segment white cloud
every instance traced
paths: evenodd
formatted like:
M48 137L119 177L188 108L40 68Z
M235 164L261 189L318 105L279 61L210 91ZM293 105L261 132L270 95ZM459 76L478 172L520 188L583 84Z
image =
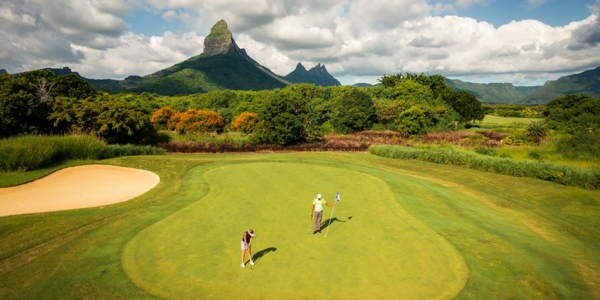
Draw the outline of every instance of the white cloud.
M175 34L171 32L167 32L162 36L146 37L129 33L119 37L119 46L105 50L100 50L88 47L76 46L74 48L85 54L86 58L80 65L72 68L80 73L82 76L90 78L122 78L132 75L138 75L143 76L174 65L200 53L203 45L203 37L199 37L194 33Z
M440 73L445 76L475 76L522 82L539 80L543 77L600 65L600 58L597 54L600 47L600 0L590 7L590 18L561 27L553 27L535 20L512 22L496 28L491 23L449 14L457 8L492 4L489 0L430 1L398 0L371 1L363 0L309 0L305 1L285 0L6 0L0 3L0 34L3 38L0 54L0 67L14 73L35 68L68 66L89 78L121 78L131 75L147 75L203 52L203 38L218 20L225 19L239 46L246 49L250 57L282 76L292 71L299 61L308 68L323 62L330 73L349 82L369 79L373 84L380 75L404 72ZM170 32L148 37L132 32L123 17L137 10L148 10L166 20L179 20L186 25L187 32ZM543 4L543 0L524 0L531 4Z
M133 12L134 10L142 7L141 1L137 0L91 0L91 5L101 12L119 16L124 16L129 14Z
M26 13L20 14L13 12L10 8L6 7L0 7L0 19L3 19L3 23L7 22L12 25L19 26L31 27L35 26L36 21L34 17Z
M168 21L170 21L176 19L178 16L176 12L172 10L166 11L168 12L163 13L162 18Z

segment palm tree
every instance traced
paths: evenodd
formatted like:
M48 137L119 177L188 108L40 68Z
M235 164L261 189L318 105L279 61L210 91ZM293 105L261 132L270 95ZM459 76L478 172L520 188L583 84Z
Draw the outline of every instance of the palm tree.
M547 126L545 121L532 121L528 126L526 130L527 130L527 136L531 138L534 142L539 143L541 140L549 135L549 129Z

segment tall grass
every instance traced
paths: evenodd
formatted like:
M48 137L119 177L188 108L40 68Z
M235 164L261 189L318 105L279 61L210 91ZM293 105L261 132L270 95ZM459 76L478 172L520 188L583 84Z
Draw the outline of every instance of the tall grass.
M55 136L48 136L26 135L27 136L12 137L0 140L0 170L5 171L25 171L38 168L44 165L54 162L69 159L97 159L102 150L106 145L101 141L91 136L81 135Z
M100 159L104 159L122 156L148 155L161 155L165 153L164 149L158 147L150 146L140 146L129 144L123 145L119 145L111 144L103 148L99 156Z
M420 149L408 147L384 145L370 146L368 151L372 154L384 157L396 159L413 159L431 162L439 164L445 164L465 167L481 171L520 177L536 178L571 186L576 186L591 189L596 189L600 188L600 172L596 169L581 169L570 166L537 161L525 160L514 160L509 158L493 157L462 150L449 148L442 148Z
M0 139L0 171L26 171L36 169L54 163L66 160L93 160L126 155L159 154L164 154L163 150L159 148L146 146L120 145L112 145L108 146L102 141L92 136L83 135L49 136L27 135Z

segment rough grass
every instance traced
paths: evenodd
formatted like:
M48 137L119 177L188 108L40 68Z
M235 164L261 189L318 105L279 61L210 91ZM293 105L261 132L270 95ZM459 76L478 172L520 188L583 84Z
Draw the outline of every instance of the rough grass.
M91 160L109 158L131 155L144 155L165 154L163 149L151 146L123 145L108 145L96 137L84 135L45 136L38 135L27 135L0 139L0 171L10 172L13 171L28 171L42 168L70 160Z
M422 298L495 299L598 299L600 260L600 193L532 179L511 177L416 161L391 160L362 153L290 153L284 154L184 155L117 158L105 161L112 164L145 168L159 174L162 182L146 194L131 201L99 208L0 218L0 299L119 299L167 297L179 293L172 298L230 298L248 288L246 298L285 298L303 294L307 298L360 298L365 295L380 298ZM329 237L308 234L310 202L316 193L323 193L329 200L339 188L343 200L336 207ZM239 267L239 241L242 231L250 227L258 231L253 251L263 253L253 271ZM453 276L469 276L464 287L455 295ZM462 257L468 269L466 274L461 272L460 263L450 267L457 256ZM0 172L0 183L10 175ZM402 289L410 281L413 285Z

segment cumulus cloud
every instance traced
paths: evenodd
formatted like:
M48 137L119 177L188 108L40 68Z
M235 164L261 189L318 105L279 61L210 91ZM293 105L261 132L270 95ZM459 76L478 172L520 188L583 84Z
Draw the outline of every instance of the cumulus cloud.
M172 10L166 11L168 12L163 13L162 18L168 21L178 18L176 17L178 16L176 12Z
M139 0L91 0L91 5L101 12L106 13L113 15L120 16L125 16L133 12L134 10L142 7L142 2Z
M203 38L193 33L176 34L171 32L165 32L164 36L159 36L147 37L130 33L125 34L119 38L118 46L107 50L100 50L88 47L80 46L74 47L82 53L85 53L86 59L85 63L80 65L76 69L82 76L90 78L122 78L132 75L138 75L143 76L171 66L198 54L202 52Z
M543 77L600 65L600 58L597 54L600 47L600 0L590 7L589 18L563 26L554 27L535 20L514 21L498 27L484 21L455 15L457 10L472 6L493 4L490 0L388 0L378 1L356 0L306 1L284 0L5 0L0 3L0 34L4 37L0 52L0 67L12 72L51 66L68 66L89 78L123 78L129 75L147 75L201 53L203 39L218 20L225 19L237 42L253 58L279 75L287 75L299 61L308 68L324 62L329 72L350 82L369 79L373 84L380 75L407 72L438 73L448 77L465 76L521 82L541 80ZM137 10L149 11L167 21L178 20L185 25L184 30L147 36L132 32L124 18ZM543 5L546 0L522 0L527 5Z

